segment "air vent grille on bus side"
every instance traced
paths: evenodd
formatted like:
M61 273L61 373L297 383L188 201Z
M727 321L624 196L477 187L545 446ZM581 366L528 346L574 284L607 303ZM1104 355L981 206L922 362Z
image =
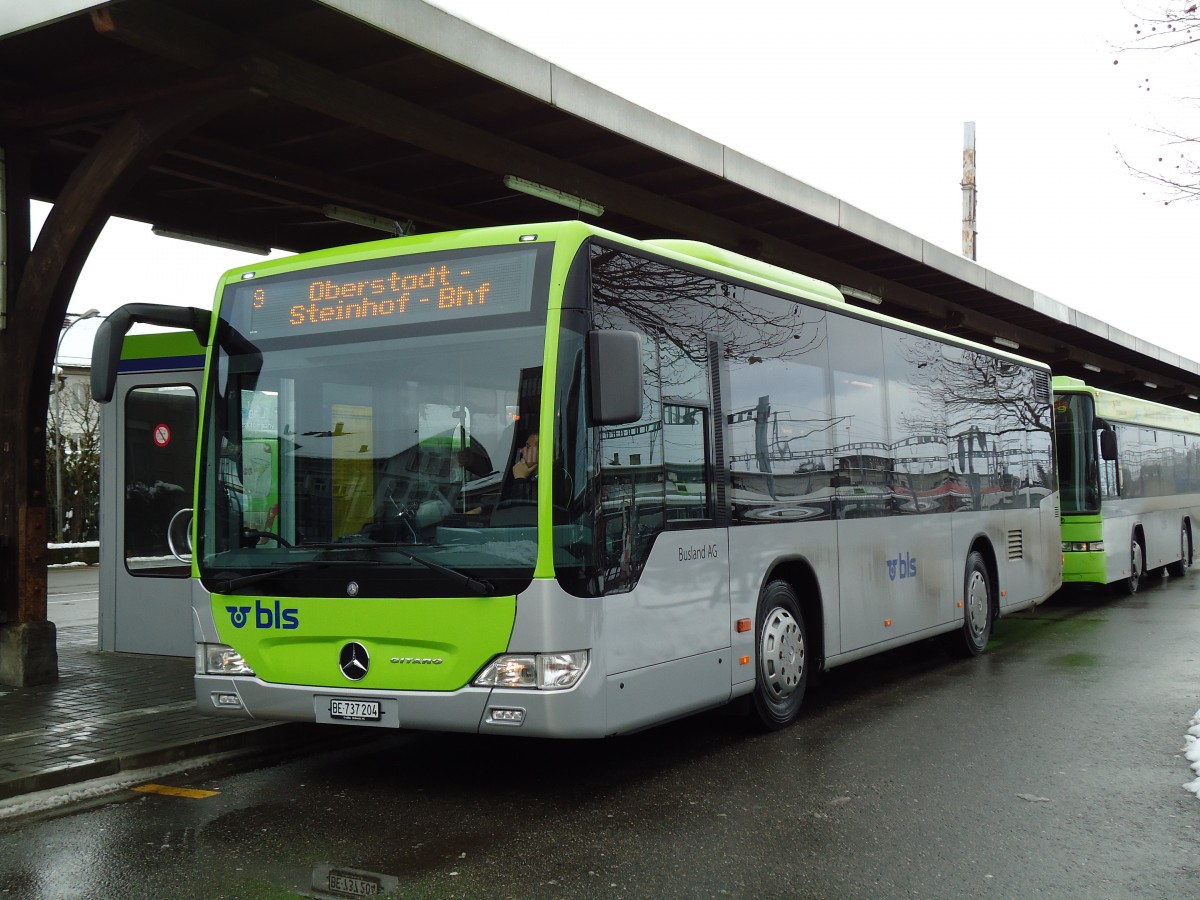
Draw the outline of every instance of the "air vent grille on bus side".
M1023 531L1018 529L1008 531L1007 538L1007 558L1011 560L1023 559Z
M1048 402L1051 396L1051 383L1048 375L1041 372L1035 372L1033 376L1035 389L1039 398Z

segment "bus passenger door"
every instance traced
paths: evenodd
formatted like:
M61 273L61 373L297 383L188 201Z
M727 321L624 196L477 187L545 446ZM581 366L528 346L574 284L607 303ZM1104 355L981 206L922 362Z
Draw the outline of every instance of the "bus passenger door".
M112 402L102 406L101 553L99 624L101 650L190 657L194 652L190 588L190 510L193 505L200 369L120 373Z
M613 554L612 581L629 583L633 589L606 598L612 640L608 642L609 704L610 727L624 731L668 716L719 704L731 695L728 530L716 527L713 517L712 468L708 454L708 409L669 401L662 406L661 418L625 429L612 429L604 440L605 511Z

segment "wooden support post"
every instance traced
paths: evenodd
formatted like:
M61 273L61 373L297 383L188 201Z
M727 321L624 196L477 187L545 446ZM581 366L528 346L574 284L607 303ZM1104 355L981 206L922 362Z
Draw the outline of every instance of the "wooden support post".
M46 421L49 397L48 386L59 330L80 271L113 207L163 150L200 123L254 96L247 90L237 89L191 98L190 102L158 103L130 111L101 138L68 179L38 237L8 298L6 326L0 337L0 682L20 686L57 680L57 666L53 627L46 619ZM11 231L8 237L10 254L20 250Z

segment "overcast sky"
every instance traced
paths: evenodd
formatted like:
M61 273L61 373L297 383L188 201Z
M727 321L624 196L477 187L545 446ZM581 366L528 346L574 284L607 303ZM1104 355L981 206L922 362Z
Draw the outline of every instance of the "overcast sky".
M436 4L613 92L954 252L961 251L963 122L976 122L979 263L1006 277L1193 360L1200 360L1198 297L1200 202L1164 205L1165 193L1132 175L1122 158L1145 167L1175 155L1154 132L1161 127L1185 132L1197 123L1196 102L1182 99L1200 75L1197 53L1150 54L1119 51L1134 37L1135 11L1149 5L1110 0L1079 4L1038 0L981 3L970 0L911 0L907 3L866 5L822 0L691 0L611 0L595 5L549 0L437 0ZM107 310L129 300L209 304L219 272L253 258L152 237L144 225L115 222L106 232L76 291L71 311ZM169 266L174 297L113 297L114 272L130 266Z
M905 3L854 4L829 0L695 0L685 5L664 0L607 0L602 4L565 3L560 0L435 0L436 4L655 112L719 141L953 252L961 252L963 122L976 122L979 263L1000 274L1191 359L1200 359L1198 302L1200 203L1163 205L1163 192L1132 176L1118 152L1131 162L1149 166L1166 153L1153 129L1170 125L1183 132L1197 122L1196 101L1180 100L1200 79L1200 58L1195 51L1171 54L1117 52L1134 38L1135 10L1155 7L1109 0L1079 4L1050 0L911 0Z

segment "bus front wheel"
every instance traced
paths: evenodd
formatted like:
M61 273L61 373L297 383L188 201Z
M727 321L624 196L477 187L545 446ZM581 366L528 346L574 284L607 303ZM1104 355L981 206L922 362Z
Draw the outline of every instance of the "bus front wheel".
M758 660L753 705L758 720L769 730L778 730L791 724L798 715L808 680L806 627L796 594L787 582L776 580L767 585L759 601L756 632Z
M1122 592L1131 596L1137 593L1140 587L1144 568L1144 555L1142 545L1136 536L1131 540L1130 555L1130 568L1127 576L1119 585Z

